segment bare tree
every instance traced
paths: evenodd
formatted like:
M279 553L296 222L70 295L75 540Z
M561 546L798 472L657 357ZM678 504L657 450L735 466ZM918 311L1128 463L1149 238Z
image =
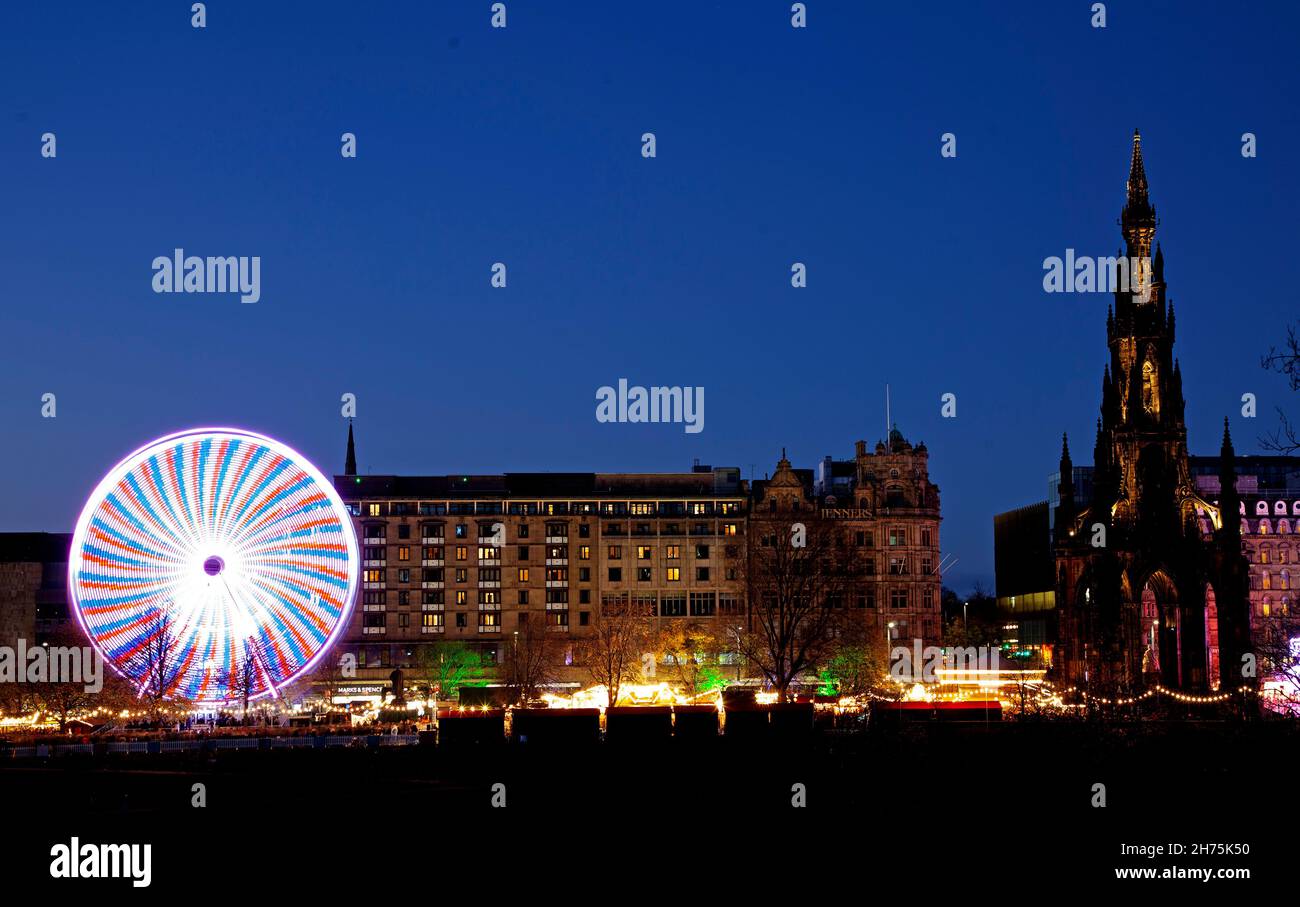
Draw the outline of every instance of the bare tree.
M147 634L142 654L142 673L134 679L140 685L139 693L148 703L155 719L161 714L166 700L176 700L175 688L180 678L183 663L177 650L176 621L167 607L157 607L148 617L145 627Z
M1300 390L1300 343L1295 324L1288 327L1286 344L1282 350L1271 346L1267 355L1261 357L1261 365L1266 370L1276 372L1285 376L1292 391ZM1280 426L1270 434L1260 438L1262 448L1288 454L1300 452L1300 438L1297 427L1287 416L1283 408L1277 407Z
M528 620L505 643L501 673L510 688L513 702L526 705L536 698L541 688L555 681L562 655L560 642L535 620Z
M826 663L833 651L838 628L844 623L844 603L861 568L833 522L812 512L782 517L774 516L751 520L745 570L750 606L749 624L739 636L740 651L759 670L783 701L788 699L790 687L799 676Z
M243 719L247 719L250 698L256 693L260 680L251 644L246 639L243 646L243 657L230 669L222 669L218 675L218 683L226 689L227 697L240 703Z
M596 617L591 634L580 641L577 647L577 661L595 684L604 686L608 693L608 705L617 705L623 685L635 682L642 677L642 656L655 649L656 628L653 617L624 598L606 603Z
M345 665L350 662L355 665L355 656L341 651L341 647L337 647L323 659L312 674L308 684L310 692L323 692L327 711L333 707L338 688L348 681L354 679L355 672L348 669Z

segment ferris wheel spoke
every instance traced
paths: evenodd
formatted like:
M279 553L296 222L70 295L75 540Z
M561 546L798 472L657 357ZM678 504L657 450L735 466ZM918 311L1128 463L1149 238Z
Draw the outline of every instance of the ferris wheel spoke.
M124 460L102 480L79 519L69 563L70 596L78 619L96 647L143 692L151 685L166 684L169 695L195 696L201 702L228 702L232 697L233 673L242 664L258 678L257 696L273 696L316 661L342 630L355 599L360 574L357 543L351 518L328 479L289 448L263 436L230 428L183 432L149 444ZM161 659L143 648L150 637L148 615L162 609L168 614L168 633Z

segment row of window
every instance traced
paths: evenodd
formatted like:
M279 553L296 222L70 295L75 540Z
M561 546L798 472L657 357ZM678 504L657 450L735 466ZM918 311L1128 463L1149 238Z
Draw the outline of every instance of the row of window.
M1273 526L1269 519L1261 519L1256 522L1254 534L1263 535L1268 535L1273 533ZM1277 520L1276 533L1280 535L1290 534L1292 529L1290 522L1285 519ZM1243 532L1251 535L1250 520L1243 520Z
M887 542L890 547L902 547L907 545L910 534L906 527L893 527L888 530ZM854 534L854 543L856 547L862 547L871 548L875 547L875 534L873 530L857 530ZM918 534L920 547L932 547L932 533L930 528L922 527ZM780 542L780 537L773 535L764 535L761 540L761 544L766 547L770 547Z
M687 534L678 523L664 524L657 532L653 523L633 523L631 535L649 535L678 536ZM721 535L731 537L738 535L739 524L728 522L717 528L707 523L693 523L690 530L691 535ZM505 542L509 527L499 524L479 524L476 538L482 542L490 541L495 545ZM422 541L438 541L446 538L445 524L423 524L420 528ZM388 525L384 523L366 523L363 528L363 537L368 540L382 540L387 538ZM568 523L546 524L546 538L567 540L570 536ZM622 523L607 523L603 529L605 535L622 536L627 534ZM404 523L396 524L398 541L412 538L412 525ZM469 540L469 524L463 524L453 526L453 538ZM530 528L527 523L514 526L515 539L530 538ZM591 524L582 523L577 526L579 538L591 538ZM502 534L498 536L498 526Z
M375 545L364 545L363 556L365 561L387 561L387 547ZM444 560L446 551L444 545L426 545L421 547L422 560ZM476 547L478 561L500 560L502 548L490 545ZM566 545L547 545L546 556L548 560L568 559L569 553ZM663 558L667 560L681 560L683 546L672 543L663 547ZM656 551L655 546L635 545L636 559L641 560L652 560ZM696 560L708 560L711 556L711 546L707 544L697 544L693 547ZM399 545L396 549L396 558L400 563L411 559L412 547ZM608 545L607 550L608 558L616 560L623 558L623 545ZM454 559L459 562L468 560L469 546L454 546ZM591 545L580 545L576 552L578 560L590 560L592 552ZM518 561L530 560L530 545L519 545L516 552ZM726 551L728 557L737 557L738 549L734 546L727 546Z
M350 511L357 516L481 516L509 515L514 516L564 516L577 515L624 516L690 516L737 515L743 512L743 501L679 501L533 502L477 501L473 502L369 502L348 504Z
M1252 550L1247 547L1247 559L1260 564L1268 564L1274 562L1284 564L1291 562L1291 553L1289 548L1283 544L1278 547L1275 554L1271 545L1261 545L1258 549Z
M387 583L385 568L367 567L362 572L363 588L372 588ZM446 580L446 569L441 567L420 567L420 583L425 584L443 584ZM547 566L543 575L547 584L571 582L568 566ZM502 580L502 568L479 566L476 582L501 584ZM715 577L710 566L695 566L694 575L696 582L709 582ZM682 581L682 568L678 566L663 567L663 577L670 582ZM654 569L648 566L634 567L637 582L652 581ZM412 583L412 568L397 568L395 580L399 585ZM528 583L532 577L531 567L516 567L516 579L518 583ZM453 568L453 583L468 584L468 568ZM607 572L609 582L623 582L623 567L609 567ZM578 567L577 582L591 583L591 567ZM723 579L734 582L738 577L738 568L728 567L723 570Z
M723 614L739 610L740 594L731 592L700 591L696 592L645 592L627 593L608 593L601 598L606 609L631 604L633 609L649 614L659 613L662 617L716 613L711 610L697 610L692 606L688 609L688 602L699 602L702 609L706 602L717 602ZM499 610L503 602L503 592L493 589L479 589L475 600L480 610ZM386 590L369 590L363 593L364 611L383 612L388 600ZM426 610L442 610L446 604L445 590L423 590L422 607ZM910 590L904 586L888 590L889 608L896 610L910 607ZM569 590L564 588L546 589L545 602L548 608L569 605ZM853 594L852 601L855 608L876 609L876 589L867 589ZM922 587L920 607L931 610L935 605L935 588ZM469 605L468 590L455 590L453 598L455 605L465 607ZM410 606L410 592L402 590L397 593L397 606ZM517 590L517 605L530 605L529 590ZM578 598L578 604L591 604L590 590L581 589ZM834 607L841 607L844 601L837 599L831 602Z
M886 538L889 547L907 546L912 538L922 547L933 547L932 527L920 526L914 537L907 526L894 526L887 529ZM666 524L657 531L653 523L636 523L631 526L631 535L657 535L672 536L685 534L679 524ZM421 538L425 541L445 539L445 525L440 523L421 525ZM366 540L379 540L387 538L387 524L373 523L364 525L363 535ZM569 523L555 523L545 526L547 538L569 539ZM875 547L875 530L857 530L854 534L854 544L859 547ZM494 547L505 539L497 539L494 524L479 524L477 538L481 541L495 540ZM605 536L623 536L627 534L622 523L606 523L603 530ZM706 523L695 523L691 530L691 535L713 535L716 531ZM469 524L462 523L454 526L453 531L455 539L470 539ZM723 523L720 534L727 537L738 536L739 525L735 523ZM398 540L411 539L411 525L403 523L396 526ZM514 527L516 539L529 538L529 524L519 524ZM590 538L590 524L582 523L577 526L579 538ZM1260 521L1260 532L1266 535L1269 531L1268 520ZM1289 532L1289 527L1284 519L1279 526L1279 532Z
M419 625L424 631L439 632L446 627L446 613L441 611L427 611L419 614ZM385 614L379 613L364 614L363 632L368 634L383 633L387 631L387 619ZM501 612L496 611L480 611L477 615L477 625L480 629L491 630L500 629L503 625ZM568 610L560 611L547 611L543 617L547 625L566 627L570 624ZM469 616L465 611L453 614L454 627L465 628L469 625ZM411 627L411 614L397 613L397 626L400 630ZM579 616L579 626L588 626L590 622L590 611L580 611ZM519 613L516 620L521 625L527 623L530 614Z
M1289 590L1291 585L1289 571L1283 570L1275 574L1267 571L1263 571L1250 575L1250 587L1255 590Z

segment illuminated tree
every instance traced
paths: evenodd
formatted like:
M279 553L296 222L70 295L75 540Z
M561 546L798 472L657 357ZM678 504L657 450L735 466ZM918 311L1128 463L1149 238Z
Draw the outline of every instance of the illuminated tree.
M718 637L712 626L699 622L673 622L666 625L657 636L657 648L662 654L673 684L689 699L723 685L719 663L720 657L726 647L724 641Z
M84 636L77 632L64 629L53 634L46 641L47 665L45 682L25 684L28 704L57 721L62 733L71 719L83 716L97 708L125 708L129 702L128 688L106 664L101 662L100 691L88 691L87 686L92 686L93 655ZM80 666L80 677L71 676L68 670L74 663ZM56 673L55 661L62 663Z
M485 666L483 654L461 641L441 641L422 647L418 656L418 670L428 689L430 698L452 699L456 697L461 687L471 685L485 675Z
M842 696L855 696L870 694L892 697L897 694L897 688L887 682L889 662L884 638L873 626L861 621L843 621L838 627L829 649L829 653L821 677L829 683L835 693Z
M1256 671L1259 680L1267 683L1266 694L1273 708L1290 715L1300 717L1300 618L1293 613L1297 603L1294 599L1288 604L1280 606L1270 616L1256 618L1253 641L1257 660ZM1223 684L1222 690L1234 690L1240 682Z

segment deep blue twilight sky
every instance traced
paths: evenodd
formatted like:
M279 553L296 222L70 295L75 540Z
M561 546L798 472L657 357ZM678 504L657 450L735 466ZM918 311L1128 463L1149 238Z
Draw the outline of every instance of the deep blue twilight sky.
M1297 7L1293 4L1110 2L1107 29L1090 28L1089 2L809 2L809 28L791 29L788 0L717 2L508 2L508 29L489 28L489 2L209 2L207 30L190 28L188 1L117 4L12 0L0 6L0 275L0 530L71 530L85 496L118 458L163 432L205 424L234 424L274 435L330 471L341 471L346 430L339 396L357 393L360 468L379 473L685 469L692 459L766 473L785 446L800 467L883 435L885 382L902 432L930 446L932 475L943 491L942 549L960 559L945 582L961 590L992 578L992 514L1044 498L1064 430L1088 462L1105 358L1105 295L1048 295L1041 290L1045 256L1114 252L1133 128L1140 128L1178 322L1192 452L1216 452L1223 415L1231 413L1240 451L1255 452L1277 404L1300 405L1257 361L1297 312ZM180 245L190 254L262 256L262 302L215 295L154 295L150 262ZM705 432L686 435L680 425L597 424L595 389L625 376L633 383L705 386ZM507 262L509 288L491 289L489 267ZM791 262L808 264L808 288L790 288ZM1256 392L1261 417L1243 421L1239 399ZM358 135L358 159L339 156L341 133ZM958 158L940 158L941 133L957 134ZM958 394L958 418L939 417L943 393ZM640 135L657 133L658 158L641 158ZM39 156L43 132L57 133L57 159ZM1258 158L1240 156L1244 131L1258 134ZM57 419L41 418L43 393L57 393Z

